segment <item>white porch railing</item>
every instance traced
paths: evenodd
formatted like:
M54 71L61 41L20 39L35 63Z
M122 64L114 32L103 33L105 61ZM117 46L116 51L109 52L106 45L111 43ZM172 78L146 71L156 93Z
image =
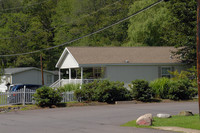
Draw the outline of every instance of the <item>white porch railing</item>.
M59 80L55 82L51 85L50 86L50 87L57 88L61 86L64 86L66 84L83 84L92 82L97 79L61 79L59 82Z
M56 87L56 88L60 86L60 84L61 80L58 80L56 81L52 84L48 87Z

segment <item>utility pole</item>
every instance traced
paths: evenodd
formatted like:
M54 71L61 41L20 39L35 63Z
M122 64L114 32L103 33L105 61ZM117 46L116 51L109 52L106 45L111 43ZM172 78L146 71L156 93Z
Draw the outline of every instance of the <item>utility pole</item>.
M40 54L40 58L41 68L42 80L42 85L44 85L44 80L43 71L43 67L42 58L42 54Z
M200 117L200 0L197 0L197 78L198 92L198 97L199 111L199 119Z

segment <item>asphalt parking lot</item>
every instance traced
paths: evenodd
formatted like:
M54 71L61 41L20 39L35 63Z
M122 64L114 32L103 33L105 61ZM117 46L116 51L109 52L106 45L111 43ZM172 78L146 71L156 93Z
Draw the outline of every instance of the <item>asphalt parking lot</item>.
M120 125L127 122L131 120L137 119L141 115L147 113L151 113L155 116L158 113L168 113L172 115L176 115L183 110L188 110L194 113L198 113L198 102L174 102L172 103L159 103L137 104L129 104L107 105L95 106L73 107L62 108L50 109L44 109L24 111L19 111L0 114L0 133L170 133L170 131L164 131L153 129L146 129L127 127L121 127Z

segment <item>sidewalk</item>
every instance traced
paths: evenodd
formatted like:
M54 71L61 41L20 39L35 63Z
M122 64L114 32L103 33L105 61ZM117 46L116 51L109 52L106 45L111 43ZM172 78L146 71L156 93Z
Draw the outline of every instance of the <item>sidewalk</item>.
M188 133L200 133L200 130L191 129L178 127L153 127L156 129L166 130L170 131L174 131Z

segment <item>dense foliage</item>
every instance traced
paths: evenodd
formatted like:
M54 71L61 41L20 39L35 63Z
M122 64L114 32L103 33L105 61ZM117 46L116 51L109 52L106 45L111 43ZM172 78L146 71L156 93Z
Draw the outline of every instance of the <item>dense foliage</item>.
M141 13L141 14L134 17L130 19L130 22L128 30L129 42L126 44L123 45L128 46L161 46L170 45L166 43L162 37L165 33L166 32L165 29L168 22L169 17L170 17L169 11L166 7L166 3L163 2L156 6L152 8L147 11ZM153 3L157 1L158 0L137 0L130 6L129 13L131 14L136 12Z
M170 79L165 77L157 79L153 81L151 81L148 85L148 82L144 80L136 80L132 81L131 89L132 89L133 98L137 99L135 100L146 101L150 101L150 98L162 99L181 100L186 100L194 98L198 94L197 83L197 76L195 67L193 67L185 71L181 71L180 73L177 71L171 72L169 73L173 76Z
M198 93L197 86L197 71L195 67L193 67L185 71L181 71L180 73L177 71L171 72L171 73L173 76L174 77L170 79L169 86L170 86L168 94L169 99L176 100L185 100L192 99L195 95L196 97Z
M186 100L191 99L196 96L198 92L197 87L196 70L194 66L193 68L191 68L187 71L182 71L179 73L178 71L170 72L173 77L170 79L163 77L165 78L160 78L150 82L150 87L152 87L152 90L155 98L159 98L164 99L168 98L172 100Z
M165 78L160 78L155 80L151 82L150 83L150 87L152 88L153 94L155 98L167 99L168 97L168 92L170 85L169 86L170 80L171 79L167 78L163 77Z
M56 105L61 102L62 99L61 94L62 93L58 93L60 92L52 88L44 86L45 87L42 87L36 90L36 93L33 95L34 99L35 100L37 105L43 107L51 107L52 105Z
M75 96L76 94L77 99L81 99L85 101L97 101L101 102L114 103L116 101L131 100L131 96L129 90L128 90L124 87L124 83L118 82L113 82L106 80L102 81L95 81L91 83L85 84L82 87L82 89L78 90L75 91Z
M184 63L190 64L194 65L196 62L196 36L197 14L197 1L195 0L170 0L168 4L167 3L167 8L170 12L171 16L169 20L167 21L169 22L167 26L166 27L166 33L163 37L168 45L172 45L178 47L179 47L179 51L176 53L175 54L181 57L181 61Z
M131 18L128 30L129 42L123 45L128 46L157 46L172 46L179 47L178 52L173 53L183 62L193 66L196 62L196 13L197 5L196 0L170 0L170 1L162 3L146 11L135 17ZM136 0L130 7L130 14L141 9L144 7L157 1L158 0Z
M140 101L147 102L151 100L152 94L152 90L149 86L149 85L148 81L144 80L140 80L138 79L133 81L132 82L132 87L131 87L133 98Z
M171 81L169 84L170 87L168 91L168 95L169 99L174 100L186 100L191 99L195 96L197 95L197 89L193 88L190 81L186 79L182 79L182 80L175 81Z
M75 95L77 99L80 99L84 101L96 101L97 99L95 95L95 91L98 86L99 82L98 84L99 81L96 80L92 82L87 84L83 84L80 90L75 90Z
M58 88L56 89L60 92L67 92L74 91L80 89L80 84L65 84L65 85Z
M83 36L96 31L104 27L112 24L124 18L157 1L158 0L81 0L13 0L0 0L0 55L21 53L39 50L61 44ZM64 47L69 45L72 46L176 46L181 48L176 54L180 55L182 63L195 64L196 54L195 46L196 38L196 0L169 0L171 1L161 3L133 17L129 20L123 22L97 34L84 38L69 44L46 51L42 51L34 54L0 58L1 65L8 67L13 67L32 66L39 67L39 55L42 54L44 59L44 68L50 70L55 68L55 65Z
M131 98L129 90L128 90L124 87L124 83L120 82L116 81L118 82L112 82L107 80L103 80L105 81L99 82L99 84L96 90L96 96L98 101L101 102L114 103L116 101L120 101L131 100Z
M128 9L129 5L134 2L131 0L85 0L83 1L77 0L18 0L14 1L6 0L0 0L0 55L20 53L28 52L42 49L58 45L62 43L67 42L85 35L95 31L113 23L118 20L128 15L129 10ZM113 45L118 46L122 45L124 41L126 41L127 37L128 21L100 33L80 40L70 44L72 46L104 46ZM44 59L44 65L45 69L55 69L55 65L60 55L63 50L63 47L59 47L51 50L46 51L42 51L39 53L28 55L22 55L18 56L1 58L1 62L7 67L11 66L15 67L32 66L39 67L39 55L42 54Z

